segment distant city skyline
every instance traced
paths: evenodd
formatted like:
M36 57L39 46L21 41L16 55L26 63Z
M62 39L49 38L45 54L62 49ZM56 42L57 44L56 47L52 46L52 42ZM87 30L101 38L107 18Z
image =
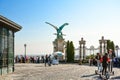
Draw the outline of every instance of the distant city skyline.
M120 1L118 0L69 0L51 0L53 1L47 0L0 0L0 15L2 15L15 22L19 24L23 27L21 31L15 34L15 54L24 54L24 44L27 44L26 50L28 55L29 54L48 54L53 53L53 43L52 43L56 37L55 35L52 35L57 32L50 26L44 23L47 21L57 26L59 26L64 23L69 23L69 25L64 27L63 32L63 34L67 34L64 37L66 42L68 40L73 41L75 48L79 48L79 42L82 36L86 42L86 46L89 48L92 44L95 48L99 46L99 40L103 35L105 39L109 39L113 41L114 41L115 45L116 45L120 46L120 40L119 36L120 32L119 28L120 26L119 20L120 22Z

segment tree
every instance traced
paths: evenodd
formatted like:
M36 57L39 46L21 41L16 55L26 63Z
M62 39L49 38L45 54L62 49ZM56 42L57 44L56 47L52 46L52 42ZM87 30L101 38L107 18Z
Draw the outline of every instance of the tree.
M113 51L113 53L115 49L114 45L115 46L113 41L111 41L111 48Z
M72 41L67 41L67 46L66 49L67 47L66 51L67 57L67 62L74 62L74 46Z
M74 50L74 46L72 40L70 43L70 52L71 58L71 62L74 62L74 52L75 54Z
M110 40L107 40L107 52L110 48Z
M115 48L114 46L115 46L113 41L107 40L107 51L109 51L109 49L112 49L114 52Z
M69 62L70 57L69 52L70 54L69 49L69 41L68 39L66 48L66 52L67 56L66 54L67 58L67 62Z

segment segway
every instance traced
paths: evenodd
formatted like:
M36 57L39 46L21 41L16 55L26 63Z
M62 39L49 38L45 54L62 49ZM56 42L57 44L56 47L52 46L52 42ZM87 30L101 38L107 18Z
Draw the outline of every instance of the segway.
M95 74L99 74L103 71L96 70L95 69Z
M101 74L102 70L102 65L100 69L101 70L95 70L95 74Z
M109 73L110 75L114 75L114 71L111 72L110 70ZM113 67L112 67L112 70L113 70ZM110 65L111 67L112 65ZM111 69L110 69L111 70Z
M114 75L114 71L112 71L112 75Z
M110 76L109 72L106 72L106 73L102 75L103 74L100 74L100 78L103 78L101 79L106 80L110 78Z
M111 75L114 75L114 71L108 73Z

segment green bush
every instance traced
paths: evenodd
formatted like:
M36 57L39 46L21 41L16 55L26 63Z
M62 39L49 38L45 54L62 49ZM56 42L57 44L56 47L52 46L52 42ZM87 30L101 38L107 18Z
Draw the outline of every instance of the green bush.
M88 63L89 61L89 59L86 59L82 60L82 63Z

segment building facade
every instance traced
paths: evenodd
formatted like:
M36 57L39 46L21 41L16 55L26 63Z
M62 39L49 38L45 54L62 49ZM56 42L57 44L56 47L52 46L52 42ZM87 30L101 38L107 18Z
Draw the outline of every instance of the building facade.
M22 27L14 22L0 15L0 72L1 76L3 74L9 73L14 71L14 38L15 32L19 31Z

